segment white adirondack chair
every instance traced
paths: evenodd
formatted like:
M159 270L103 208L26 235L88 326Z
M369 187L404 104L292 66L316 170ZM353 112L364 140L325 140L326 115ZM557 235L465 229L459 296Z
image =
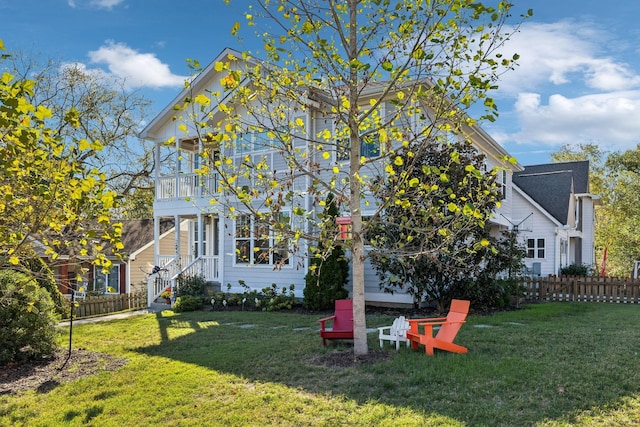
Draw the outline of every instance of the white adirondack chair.
M391 326L380 327L378 328L379 332L380 348L383 348L384 343L385 339L391 342L395 342L396 350L399 350L400 346L400 342L405 342L408 348L410 343L407 339L406 332L410 329L410 325L404 316L399 316L401 317L396 318ZM388 331L388 333L384 332Z

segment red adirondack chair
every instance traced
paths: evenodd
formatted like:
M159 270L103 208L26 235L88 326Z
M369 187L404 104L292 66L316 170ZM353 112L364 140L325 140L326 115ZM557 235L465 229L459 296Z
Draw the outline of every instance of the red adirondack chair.
M452 343L465 320L469 311L470 301L453 299L451 305L450 310L446 318L408 319L410 325L410 329L406 334L413 350L417 350L420 344L425 346L426 355L433 355L435 348L456 353L466 353L468 348ZM434 338L433 334L433 326L441 326Z
M336 300L334 314L335 315L318 320L321 324L320 334L323 346L326 345L326 340L345 339L353 339L354 335L353 326L353 311L352 300ZM327 327L329 323L332 327Z

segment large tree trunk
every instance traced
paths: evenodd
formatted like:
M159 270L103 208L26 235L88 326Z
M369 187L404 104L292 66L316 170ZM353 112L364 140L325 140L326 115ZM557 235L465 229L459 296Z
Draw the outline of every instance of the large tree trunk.
M368 354L365 309L364 268L365 257L362 230L361 194L362 186L359 179L361 150L359 127L357 120L359 113L358 101L359 91L358 70L353 66L350 71L349 86L349 99L350 103L348 123L350 132L350 179L349 183L350 193L350 210L352 221L352 278L354 329L354 356ZM357 32L357 10L359 6L357 0L349 0L350 20L348 48L349 61L358 59Z
M362 220L360 208L360 201L359 197L352 194L351 205L353 245L352 248L352 278L354 329L354 355L364 355L368 353L366 325L365 306L364 271L364 247L361 234L362 228ZM360 183L352 184L352 193L355 186L359 192Z

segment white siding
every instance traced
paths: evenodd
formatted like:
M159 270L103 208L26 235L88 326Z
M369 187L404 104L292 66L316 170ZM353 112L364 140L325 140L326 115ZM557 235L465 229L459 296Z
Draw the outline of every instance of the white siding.
M558 270L560 253L559 242L556 232L558 225L551 220L547 214L532 204L517 191L513 191L512 212L512 221L517 224L524 219L527 218L523 223L519 225L519 240L526 245L528 239L545 239L545 258L525 258L524 263L530 270L535 262L539 262L541 266L541 275L557 274Z

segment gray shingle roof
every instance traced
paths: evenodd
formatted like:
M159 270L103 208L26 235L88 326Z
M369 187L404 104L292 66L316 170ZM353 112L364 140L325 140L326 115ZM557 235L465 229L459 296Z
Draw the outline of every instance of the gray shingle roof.
M121 239L124 246L124 252L128 255L134 252L154 240L154 223L153 219L139 219L135 220L126 220L122 221L123 226ZM162 218L160 224L160 235L171 229L174 225L174 219Z
M589 161L567 162L525 166L524 171L513 173L513 182L558 221L563 224L568 224L568 218L570 198L572 193L589 193Z

